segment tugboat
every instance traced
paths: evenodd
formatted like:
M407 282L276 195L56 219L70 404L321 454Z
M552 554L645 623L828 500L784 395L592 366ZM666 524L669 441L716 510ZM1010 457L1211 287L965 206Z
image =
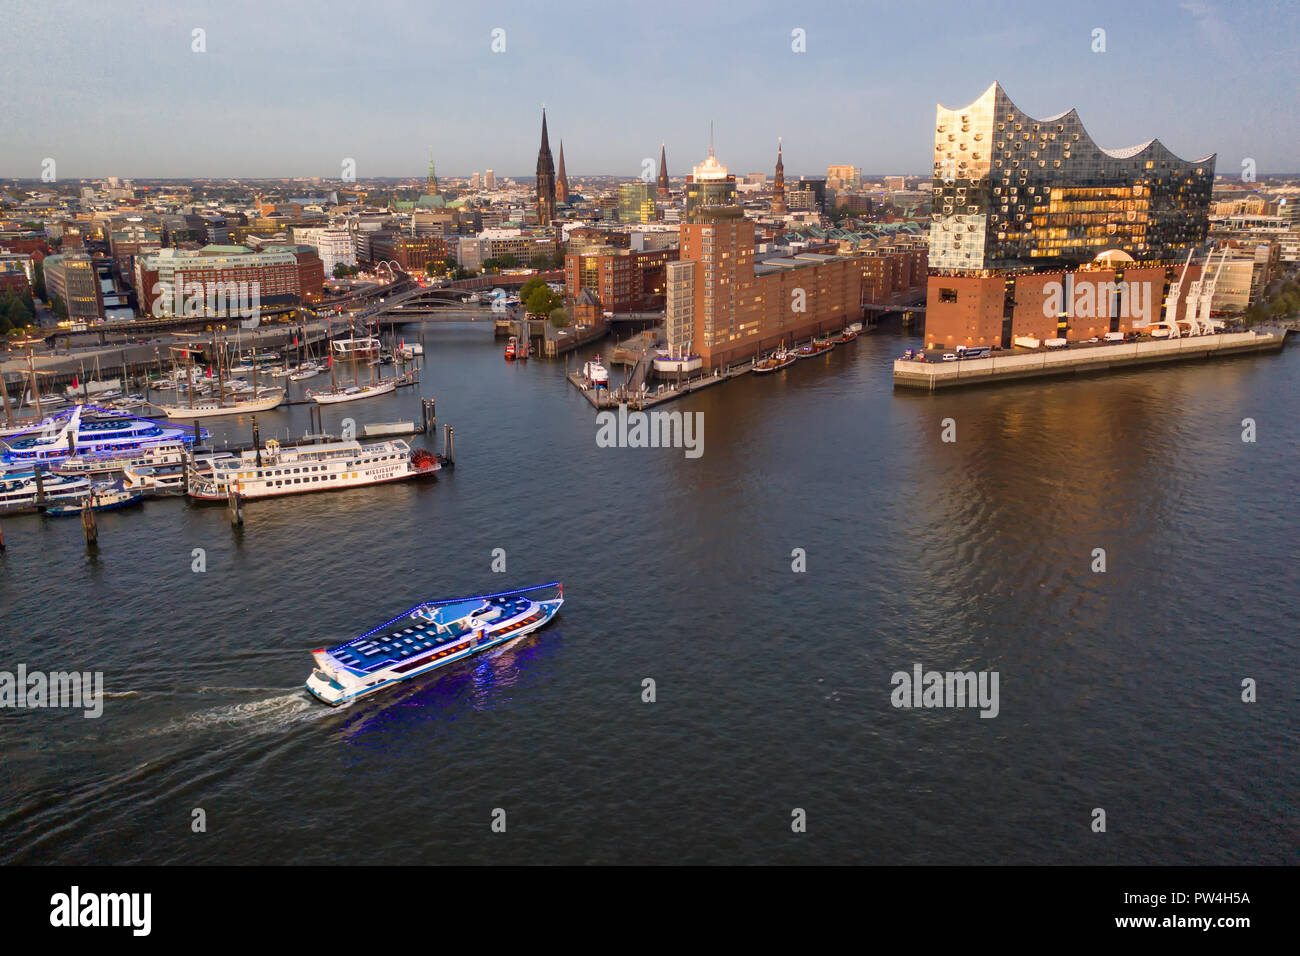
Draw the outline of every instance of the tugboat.
M425 602L346 643L311 652L316 666L305 682L306 689L318 699L332 706L343 705L398 683L513 640L544 626L557 614L563 602L563 587L558 581L543 585L473 597ZM536 601L526 596L530 593L555 587L555 597Z
M838 344L846 344L854 340L861 334L863 327L862 323L854 322L844 328L835 341Z
M517 336L510 336L504 351L504 357L506 361L514 361L517 356L518 341Z
M814 357L828 352L834 348L834 343L827 339L821 338L814 338L811 343L801 346L795 353L798 359L802 359Z
M754 366L754 374L769 374L788 367L797 361L797 356L783 348L774 352L768 357Z

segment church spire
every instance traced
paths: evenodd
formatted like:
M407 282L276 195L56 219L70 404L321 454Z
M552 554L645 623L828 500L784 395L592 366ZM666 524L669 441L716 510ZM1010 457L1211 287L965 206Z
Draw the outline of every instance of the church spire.
M428 175L427 186L427 195L436 196L439 194L435 170L434 160L431 152Z
M665 199L669 199L671 195L670 191L668 174L666 167L666 159L665 144L661 140L661 155L659 163L659 167L657 187L657 192L658 198Z
M536 204L538 218L541 225L549 226L555 217L556 189L555 167L549 144L545 108L543 107L541 142L537 159L536 176L537 187Z
M778 153L775 170L771 206L771 214L776 215L785 215L787 211L784 187L784 170L781 138L778 137Z
M568 204L569 200L569 187L566 174L563 141L561 140L556 178L556 202Z

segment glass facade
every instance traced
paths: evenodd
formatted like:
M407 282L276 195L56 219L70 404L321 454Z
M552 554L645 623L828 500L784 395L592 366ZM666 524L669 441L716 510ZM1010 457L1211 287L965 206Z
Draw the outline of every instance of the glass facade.
M937 108L929 266L942 270L1058 268L1091 262L1102 250L1121 249L1138 261L1177 260L1206 238L1215 156L1188 162L1177 157L1156 140L1124 150L1103 150L1092 141L1074 110L1049 119L1034 119L1018 109L995 82L976 102L959 109Z

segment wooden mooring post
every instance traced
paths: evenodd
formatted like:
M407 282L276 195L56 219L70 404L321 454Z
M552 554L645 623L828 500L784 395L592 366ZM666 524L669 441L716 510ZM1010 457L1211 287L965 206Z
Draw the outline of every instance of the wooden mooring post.
M4 552L6 547L4 537L3 527L4 526L0 525L0 552Z
M443 429L443 465L454 466L455 462L454 447L454 427L448 424L444 424Z
M98 533L94 510L91 505L92 497L88 495L83 504L81 515L81 520L86 543L88 548L93 549L97 548Z
M243 525L242 506L242 497L232 486L228 486L228 507L231 524L236 527Z
M432 431L436 433L436 413L435 400L432 398L422 399L422 415L423 433L427 435Z

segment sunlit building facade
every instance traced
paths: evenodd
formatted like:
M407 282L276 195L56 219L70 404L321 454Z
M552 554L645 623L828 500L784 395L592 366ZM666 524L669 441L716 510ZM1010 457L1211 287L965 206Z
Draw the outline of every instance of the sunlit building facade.
M1091 262L1099 252L1118 248L1141 262L1178 260L1206 238L1215 155L1189 161L1178 158L1156 139L1127 149L1107 150L1095 145L1074 110L1042 120L1026 115L995 82L974 103L954 110L937 106L930 258L932 268L944 270L1059 268Z

